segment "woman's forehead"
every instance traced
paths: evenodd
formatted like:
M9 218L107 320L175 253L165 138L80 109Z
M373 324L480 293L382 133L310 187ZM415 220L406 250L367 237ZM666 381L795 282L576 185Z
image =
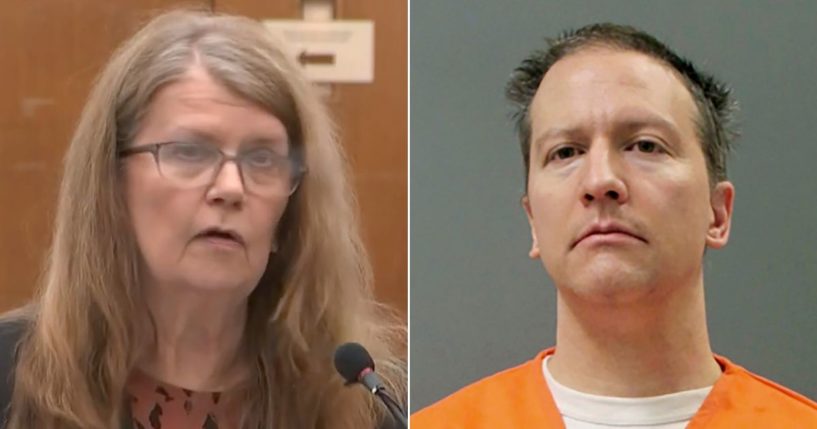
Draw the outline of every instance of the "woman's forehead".
M283 144L287 143L287 131L280 119L257 104L235 94L205 72L187 73L181 78L160 88L156 93L147 107L140 134L144 132L175 133L206 140L217 140L228 138L244 141Z

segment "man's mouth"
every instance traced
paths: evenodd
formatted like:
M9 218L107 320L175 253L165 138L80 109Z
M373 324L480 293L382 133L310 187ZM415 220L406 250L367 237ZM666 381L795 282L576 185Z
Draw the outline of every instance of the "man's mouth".
M573 244L571 248L575 247L580 243L586 240L597 242L608 242L612 243L619 242L625 242L635 240L647 243L647 240L634 232L629 228L620 223L607 221L608 222L598 222L591 225L582 232L577 240Z

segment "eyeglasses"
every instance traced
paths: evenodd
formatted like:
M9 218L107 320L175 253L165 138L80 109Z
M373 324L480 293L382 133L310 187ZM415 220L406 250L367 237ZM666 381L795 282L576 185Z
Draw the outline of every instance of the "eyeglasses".
M229 161L235 162L245 189L261 196L290 196L297 188L306 170L298 161L290 157L281 156L270 148L260 147L250 149L233 156L227 154L211 144L170 141L125 148L119 151L120 158L142 153L152 153L160 174L166 179L183 188L192 188L211 184L225 163Z

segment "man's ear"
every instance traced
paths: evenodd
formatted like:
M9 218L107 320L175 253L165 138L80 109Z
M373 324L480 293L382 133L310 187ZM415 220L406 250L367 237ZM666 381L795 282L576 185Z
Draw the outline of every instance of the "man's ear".
M532 242L531 248L529 252L529 256L531 259L538 260L540 259L540 252L537 239L534 225L532 212L529 199L527 195L522 197L521 203L526 213L530 227Z
M713 189L710 196L711 216L706 235L706 243L707 247L717 249L724 247L728 241L731 224L735 191L734 186L730 181L721 181Z

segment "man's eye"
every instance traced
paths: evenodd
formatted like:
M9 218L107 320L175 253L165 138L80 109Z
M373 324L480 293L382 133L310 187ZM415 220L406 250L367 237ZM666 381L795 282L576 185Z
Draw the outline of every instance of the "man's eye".
M570 158L577 155L580 151L574 147L562 147L553 152L550 157L550 160L562 160Z
M657 143L647 140L640 140L631 146L632 147L637 148L640 152L647 153L653 153L658 151L661 149Z

